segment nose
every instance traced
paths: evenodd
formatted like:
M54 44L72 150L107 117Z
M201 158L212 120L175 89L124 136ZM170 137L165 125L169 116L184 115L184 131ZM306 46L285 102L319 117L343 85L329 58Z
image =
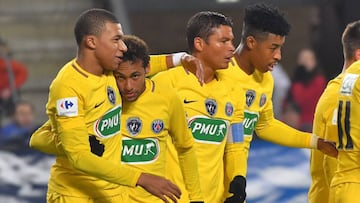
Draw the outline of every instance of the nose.
M126 44L122 41L124 40L119 40L119 46L118 47L121 52L126 52L127 51L127 47Z
M132 80L128 79L125 81L125 90L127 91L131 91L133 89L133 85Z
M280 61L282 57L281 53L281 49L279 48L275 53L274 58L275 60Z
M230 42L230 48L233 53L235 51L235 47L233 43L234 42Z

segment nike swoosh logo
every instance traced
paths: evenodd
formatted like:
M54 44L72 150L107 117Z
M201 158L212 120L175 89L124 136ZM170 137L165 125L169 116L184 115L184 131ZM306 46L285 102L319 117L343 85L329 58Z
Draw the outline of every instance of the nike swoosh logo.
M105 101L105 100L100 103L94 105L96 106L93 108L97 108L102 105Z
M184 101L184 105L185 104L196 102L198 101L192 100L188 100L184 99L183 103Z

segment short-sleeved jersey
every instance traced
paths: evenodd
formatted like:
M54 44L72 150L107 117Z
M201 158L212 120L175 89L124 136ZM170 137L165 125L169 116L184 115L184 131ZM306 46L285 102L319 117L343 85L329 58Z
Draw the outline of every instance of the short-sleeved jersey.
M205 202L220 202L224 191L224 167L223 160L231 123L241 122L243 118L242 109L237 108L244 105L234 103L234 99L231 95L233 90L220 78L214 80L201 86L195 76L191 74L186 74L182 66L158 74L153 79L161 84L171 86L175 88L184 104L188 120L188 124L191 129L195 142L198 164L201 188ZM174 149L169 147L169 159L174 163L169 163L168 175L169 179L174 180L177 184L182 185L182 179L177 169L176 153ZM186 197L180 202L187 202Z
M232 81L236 85L242 88L245 95L238 96L238 99L242 99L245 100L244 115L244 140L245 150L248 151L249 149L253 134L256 129L257 136L274 143L292 147L306 147L310 148L311 142L311 133L303 133L290 127L275 119L273 114L272 97L274 82L270 72L261 73L255 69L254 73L247 75L237 64L235 58L233 58L234 63L230 63L228 69L218 71L221 78L226 78ZM243 175L246 175L247 170L247 166L245 166ZM248 155L246 154L246 160Z
M344 74L341 74L329 82L326 88L322 94L316 106L314 117L313 128L313 133L325 139L337 142L337 120L338 94L340 87L340 83ZM336 159L325 155L321 152L316 150L312 150L310 160L310 172L312 180L308 195L309 199L309 203L327 202L329 195L329 189L332 178L336 170Z
M125 164L145 172L154 174L160 176L165 176L166 170L167 139L172 139L177 148L187 149L192 147L194 143L190 130L187 125L184 108L182 103L175 91L167 86L158 85L147 78L146 83L146 89L135 102L123 102L123 108L121 120L123 125L121 130L122 134L122 148L121 161ZM135 202L141 202L145 203L150 202L163 202L162 200L152 195L141 187L128 188L128 193L131 200ZM192 167L194 163L186 163L187 171L185 172L191 173L189 177L188 182L198 181L198 176L197 167ZM198 200L202 198L199 184L197 189L191 188L195 194L194 198ZM190 187L195 184L189 184ZM192 168L195 170L190 170Z
M360 62L355 62L346 70L342 79L341 82L339 94L337 116L338 140L337 147L339 151L338 156L338 164L337 169L331 183L331 187L343 183L360 183L360 125L358 125L360 117L360 82L359 78L360 72Z
M78 65L74 59L63 67L53 81L50 87L49 99L46 108L51 123L51 127L54 131L56 144L61 144L64 150L66 156L57 156L56 163L52 166L49 183L49 190L58 192L58 193L75 197L88 197L93 198L116 195L124 189L118 185L121 184L131 186L135 186L137 180L141 173L120 164L121 145L120 126L121 98L117 89L116 82L111 72L98 76L93 75L87 72Z

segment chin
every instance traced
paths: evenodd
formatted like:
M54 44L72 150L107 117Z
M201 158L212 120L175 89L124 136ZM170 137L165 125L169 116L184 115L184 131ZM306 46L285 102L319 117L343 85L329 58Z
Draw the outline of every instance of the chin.
M129 102L133 102L137 100L139 98L137 97L132 97L130 98L126 98L125 101Z

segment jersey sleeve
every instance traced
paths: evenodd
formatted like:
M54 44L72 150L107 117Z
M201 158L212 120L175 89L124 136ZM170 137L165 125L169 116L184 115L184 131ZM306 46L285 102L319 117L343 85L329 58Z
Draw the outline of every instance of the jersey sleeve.
M78 107L78 113L73 116L56 116L51 120L52 126L56 126L59 140L70 163L73 167L89 175L117 184L131 186L135 186L137 181L140 176L140 172L128 166L108 160L91 153L89 142L89 137L84 116L85 114L84 109L85 103L84 98L86 98L78 87L72 86L63 83L59 84L51 85L49 100L47 107L47 111L55 114L58 98L73 98L74 103L76 103Z
M224 162L225 171L225 175L230 181L237 175L242 175L245 177L246 169L245 171L246 163L246 155L244 145L244 128L243 130L244 112L245 100L239 99L235 96L244 95L240 88L232 89L233 101L236 101L234 111L231 122L229 133L227 136L227 141L225 147Z
M312 134L304 132L297 130L274 118L272 103L273 102L269 101L262 112L260 112L260 117L256 127L256 132L259 137L270 142L281 145L289 147L302 148L314 148L311 143L312 139Z
M235 176L240 175L246 177L247 158L244 146L244 143L227 143L225 147L224 158L224 187L225 189L224 194L225 192L224 197L227 198L233 194L228 193L231 181L233 180Z
M267 126L263 126L262 128L256 128L256 132L259 137L263 139L271 142L277 144L289 147L302 148L316 148L316 146L312 146L311 142L312 140L312 134L310 133L303 132L295 129L287 125L276 119L273 119L267 123Z
M227 198L233 195L228 192L229 190L230 184L234 177L240 175L246 177L247 158L247 154L245 150L244 143L244 133L243 129L244 111L243 107L245 106L245 100L236 99L237 102L235 106L234 115L231 124L231 128L225 148L224 155L224 183L225 191L224 198ZM234 96L235 95L241 95L241 93L235 92Z
M31 148L35 149L47 154L56 155L58 156L65 155L61 145L57 145L55 140L56 138L55 133L52 129L50 120L48 120L39 128L31 135L30 142L29 144Z
M156 74L157 73L164 71L168 69L166 61L166 55L164 54L160 55L150 55L150 72L146 75L148 76L152 76Z
M195 201L203 201L202 193L201 193L199 176L198 171L198 167L194 144L194 140L188 127L185 115L185 110L183 105L178 96L174 96L170 105L170 124L169 128L171 129L170 134L172 136L174 145L178 153L179 162L182 174L183 174L185 186L189 194L190 200Z

